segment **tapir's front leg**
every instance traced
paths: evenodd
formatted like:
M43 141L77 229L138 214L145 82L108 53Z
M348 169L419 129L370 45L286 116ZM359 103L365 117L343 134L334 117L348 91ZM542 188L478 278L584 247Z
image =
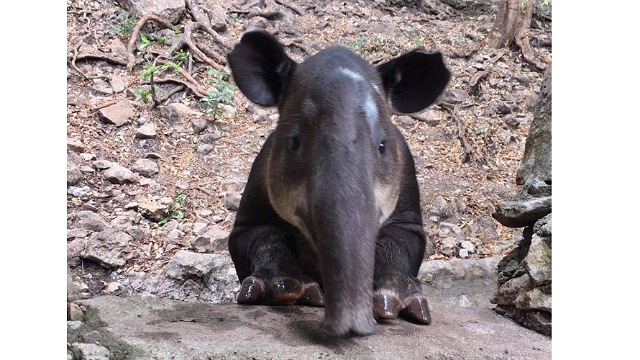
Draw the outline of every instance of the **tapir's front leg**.
M303 274L298 262L296 243L297 230L278 216L268 198L264 181L266 162L272 140L270 135L254 163L236 216L236 220L229 238L229 250L242 286L236 301L241 304L270 304L285 305L294 303L318 306L324 305L324 298L318 284Z
M376 253L374 275L374 314L379 319L393 319L399 315L407 319L426 324L431 323L431 318L427 299L422 290L422 286L416 277L424 256L426 237L423 229L418 187L413 159L407 146L402 140L403 148L404 167L398 176L402 176L400 192L396 207L379 231L376 241Z

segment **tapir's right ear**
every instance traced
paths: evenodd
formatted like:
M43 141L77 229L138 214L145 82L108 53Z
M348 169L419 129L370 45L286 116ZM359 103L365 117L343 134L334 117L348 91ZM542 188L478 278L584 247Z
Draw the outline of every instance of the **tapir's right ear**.
M279 98L295 67L296 63L286 55L284 48L275 37L261 30L253 30L244 34L241 40L228 55L228 61L235 82L243 94L250 100L259 105L267 107L276 105Z

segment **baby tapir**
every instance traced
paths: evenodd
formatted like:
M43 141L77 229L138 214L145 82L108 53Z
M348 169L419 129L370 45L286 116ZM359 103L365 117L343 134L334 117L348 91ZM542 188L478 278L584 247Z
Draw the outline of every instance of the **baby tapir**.
M426 238L423 228L418 186L412 155L401 133L390 121L391 112L408 113L419 111L434 103L451 78L441 54L415 50L378 66L372 66L346 48L338 46L329 47L299 64L291 59L277 39L263 30L247 31L227 57L233 78L241 92L252 102L265 107L278 106L279 119L276 129L267 139L253 164L229 240L229 250L242 286L236 301L241 304L300 305L325 306L325 315L321 327L328 335L343 336L372 334L377 319L403 318L428 325L431 321L427 300L416 277L424 255Z

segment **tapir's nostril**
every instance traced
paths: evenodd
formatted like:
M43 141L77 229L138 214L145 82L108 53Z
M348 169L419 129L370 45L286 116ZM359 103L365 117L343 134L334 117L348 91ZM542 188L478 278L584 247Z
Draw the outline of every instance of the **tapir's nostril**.
M297 150L300 146L300 141L298 136L292 136L290 140L290 144L291 150Z

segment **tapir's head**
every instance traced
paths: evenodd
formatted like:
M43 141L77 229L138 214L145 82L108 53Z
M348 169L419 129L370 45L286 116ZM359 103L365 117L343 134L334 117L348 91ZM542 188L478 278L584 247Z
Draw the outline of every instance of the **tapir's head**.
M317 252L326 302L324 330L330 334L343 335L351 333L362 334L372 333L375 321L372 314L373 278L376 238L381 225L395 209L403 178L401 171L407 158L402 137L390 120L390 112L408 113L422 110L434 102L448 83L451 74L444 66L441 54L416 50L376 67L369 64L346 48L337 46L328 48L300 63L293 61L274 37L263 31L256 30L245 33L228 58L234 80L244 95L254 103L265 107L278 106L279 121L274 133L267 166L266 185L271 203L281 217L298 228Z

